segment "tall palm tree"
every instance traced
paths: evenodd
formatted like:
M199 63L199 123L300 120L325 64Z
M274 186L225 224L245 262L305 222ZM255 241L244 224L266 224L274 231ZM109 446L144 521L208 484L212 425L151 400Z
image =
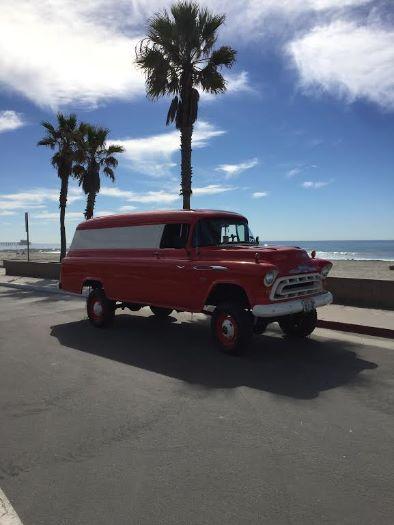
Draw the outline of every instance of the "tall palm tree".
M58 112L56 127L46 120L41 123L46 132L44 138L39 141L37 145L42 146L47 146L52 150L56 150L51 160L52 165L57 169L58 176L61 181L61 185L59 198L60 218L60 230L61 244L60 261L66 254L65 209L66 211L68 188L69 178L72 173L78 139L80 135L81 129L77 124L77 118L75 114L67 116Z
M166 95L173 96L168 112L166 125L174 121L181 134L181 193L183 197L183 209L190 209L192 169L191 162L191 149L193 126L197 118L199 97L199 90L215 94L226 92L226 82L219 70L224 66L230 69L235 61L236 51L227 45L213 50L218 34L218 30L225 20L225 15L214 15L194 2L180 1L171 6L169 14L166 10L157 14L149 21L147 38L141 40L136 50L136 63L145 72L147 96L153 100Z
M78 154L78 160L73 169L73 173L78 178L79 183L87 197L87 202L84 215L86 219L91 219L93 215L96 197L100 190L100 170L114 182L115 178L114 168L119 164L115 154L123 152L124 148L118 145L111 145L107 146L106 142L109 134L109 130L104 128L84 124L84 132L79 143Z

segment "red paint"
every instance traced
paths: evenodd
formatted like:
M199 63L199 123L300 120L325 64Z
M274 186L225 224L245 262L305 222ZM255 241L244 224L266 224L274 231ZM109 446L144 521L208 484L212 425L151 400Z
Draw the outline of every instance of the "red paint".
M246 219L240 214L211 210L191 210L189 211L161 211L125 214L92 219L79 225L77 230L83 230L155 224L181 223L190 225L189 237L185 248L145 249L88 249L70 250L62 262L61 275L61 286L64 290L80 293L86 281L98 281L102 286L108 299L116 301L158 306L193 312L202 312L211 291L219 284L233 284L239 286L246 293L251 309L254 305L270 303L269 294L271 289L264 286L263 279L268 270L278 269L278 277L289 275L298 267L305 268L297 273L310 273L319 272L329 261L313 259L302 249L293 247L267 247L253 245L193 247L192 242L193 231L198 220L204 218ZM223 269L211 269L219 266Z

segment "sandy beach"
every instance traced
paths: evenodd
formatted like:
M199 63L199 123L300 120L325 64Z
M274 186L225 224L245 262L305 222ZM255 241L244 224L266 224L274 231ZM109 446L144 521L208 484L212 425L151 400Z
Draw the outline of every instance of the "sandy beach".
M333 267L329 275L332 277L353 278L365 279L388 280L394 280L394 270L390 270L390 266L394 266L394 261L370 261L348 260L332 260Z
M394 280L394 270L390 270L390 265L394 265L394 261L370 261L348 260L332 260L333 266L329 276L336 277L368 279L389 280ZM30 257L30 261L55 262L59 261L59 253L51 253L50 251L36 250L31 250ZM8 259L27 260L27 254L22 252L8 251L0 251L0 266L2 263L3 259Z

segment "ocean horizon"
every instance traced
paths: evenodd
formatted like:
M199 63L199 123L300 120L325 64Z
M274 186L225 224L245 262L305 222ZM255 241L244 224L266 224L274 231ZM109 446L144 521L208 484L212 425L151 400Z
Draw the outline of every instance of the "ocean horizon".
M317 257L333 260L371 260L394 261L394 240L335 240L323 241L317 240L313 241L265 240L260 240L260 246L271 245L276 246L280 245L295 246L301 247L309 252L316 249ZM47 251L53 253L60 252L60 243L31 243L30 248L33 250L39 250L44 253ZM0 244L0 251L15 250L13 249L23 250L27 249L24 245L5 246Z

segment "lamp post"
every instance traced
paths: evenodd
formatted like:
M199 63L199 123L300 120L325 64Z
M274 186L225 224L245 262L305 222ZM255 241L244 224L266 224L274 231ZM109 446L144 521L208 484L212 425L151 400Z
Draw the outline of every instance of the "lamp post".
M29 221L28 212L25 212L25 226L27 237L27 257L28 263L30 260L30 252L29 231Z

